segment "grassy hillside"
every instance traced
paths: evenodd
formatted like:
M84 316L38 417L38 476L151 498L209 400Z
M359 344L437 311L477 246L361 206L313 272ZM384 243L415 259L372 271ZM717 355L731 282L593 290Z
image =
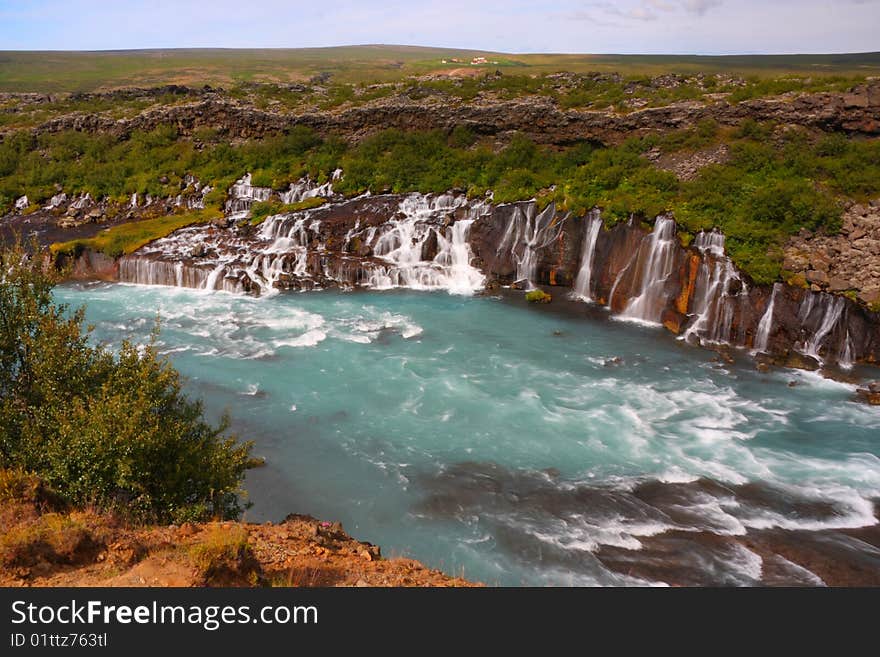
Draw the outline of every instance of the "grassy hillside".
M728 56L532 54L508 54L452 49L405 46L366 45L325 48L293 49L184 49L83 52L38 52L0 51L0 92L66 92L173 84L226 86L249 81L282 83L302 81L321 73L331 73L336 82L366 82L395 80L408 76L467 67L474 56L484 56L490 63L485 68L500 68L507 74L544 74L562 71L579 72L595 71L616 72L626 75L656 75L666 73L730 73L745 76L775 77L786 74L852 76L880 75L880 53L820 55Z

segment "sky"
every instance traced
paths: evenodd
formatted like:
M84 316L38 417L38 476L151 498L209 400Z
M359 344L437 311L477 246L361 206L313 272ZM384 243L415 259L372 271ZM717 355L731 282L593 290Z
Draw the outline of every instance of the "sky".
M816 53L880 51L880 0L541 0L374 0L370 2L347 0L311 1L247 0L0 0L0 50L87 50L188 47L306 47L361 44L402 44L512 52L724 54L751 53Z

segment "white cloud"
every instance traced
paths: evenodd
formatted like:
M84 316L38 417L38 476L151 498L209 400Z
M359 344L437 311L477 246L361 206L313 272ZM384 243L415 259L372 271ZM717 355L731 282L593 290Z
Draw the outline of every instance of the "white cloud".
M609 19L627 19L639 21L656 21L659 16L657 12L671 15L684 13L702 16L706 14L708 10L721 5L723 0L633 0L627 2L610 2L602 0L594 0L583 5L584 9L569 14L570 18L592 22L599 24L609 24Z
M711 8L719 6L722 4L722 0L684 0L682 3L685 9L690 12L700 15L704 15Z

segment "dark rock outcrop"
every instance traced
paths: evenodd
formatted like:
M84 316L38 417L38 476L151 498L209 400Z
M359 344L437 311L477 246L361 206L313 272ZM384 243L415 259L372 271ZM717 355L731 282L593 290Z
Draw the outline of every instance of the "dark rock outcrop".
M468 126L477 134L496 135L518 130L540 143L565 144L587 139L611 143L642 132L682 128L710 118L724 125L735 125L747 119L798 125L821 130L834 130L866 135L880 135L880 85L873 83L848 93L821 93L751 100L733 104L721 99L710 103L684 102L662 107L641 109L625 114L603 111L563 110L550 97L538 96L509 100L466 102L445 97L414 100L405 96L396 96L333 112L304 111L285 114L257 108L245 102L208 94L193 103L150 109L132 118L117 120L102 114L72 114L53 119L35 129L37 133L70 130L101 132L124 136L135 130L149 130L161 125L174 125L184 135L204 127L214 128L231 138L250 138L283 132L297 125L306 125L322 133L335 133L355 140L385 128L416 130L438 129L449 130L457 126Z

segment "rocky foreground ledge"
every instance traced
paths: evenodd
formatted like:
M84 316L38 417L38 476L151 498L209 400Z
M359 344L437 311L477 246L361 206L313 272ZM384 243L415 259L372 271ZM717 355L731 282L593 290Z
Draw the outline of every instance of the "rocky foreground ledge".
M0 507L0 586L122 586L126 587L263 586L320 587L337 586L433 586L476 586L464 579L451 577L406 558L383 559L379 547L355 540L342 530L341 525L303 515L290 515L281 523L211 522L164 526L135 526L109 515L86 511L51 511L38 498L3 501Z

